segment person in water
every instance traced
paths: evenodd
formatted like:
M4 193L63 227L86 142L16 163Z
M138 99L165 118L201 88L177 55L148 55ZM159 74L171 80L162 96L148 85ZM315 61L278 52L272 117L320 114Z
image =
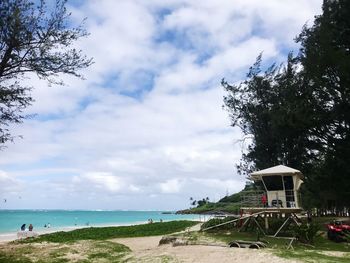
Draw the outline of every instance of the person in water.
M28 231L32 231L33 230L33 226L34 225L30 224L28 229L30 230Z
M23 224L21 227L21 231L25 231L25 228L26 224Z

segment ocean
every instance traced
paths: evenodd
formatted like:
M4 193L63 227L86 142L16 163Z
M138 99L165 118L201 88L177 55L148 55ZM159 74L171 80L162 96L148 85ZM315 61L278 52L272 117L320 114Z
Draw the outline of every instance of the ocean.
M34 231L47 230L48 228L44 226L50 226L50 230L69 228L93 226L122 225L127 225L147 223L150 218L155 222L177 220L200 220L199 215L177 215L171 212L153 211L100 211L58 210L0 210L0 234L11 233L19 231L22 224L26 224L27 228L31 223L34 227Z

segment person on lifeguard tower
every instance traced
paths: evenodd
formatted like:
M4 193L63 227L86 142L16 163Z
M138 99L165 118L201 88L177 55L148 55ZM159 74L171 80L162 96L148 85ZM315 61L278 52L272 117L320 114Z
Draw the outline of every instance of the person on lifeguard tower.
M263 207L267 207L267 197L265 193L264 193L261 198L261 201L263 205Z

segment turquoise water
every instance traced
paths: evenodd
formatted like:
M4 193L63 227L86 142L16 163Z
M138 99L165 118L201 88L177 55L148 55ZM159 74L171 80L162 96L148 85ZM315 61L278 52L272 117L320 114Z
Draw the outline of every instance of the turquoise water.
M31 224L33 224L35 230L41 230L48 229L43 226L49 223L52 230L67 227L97 226L110 225L127 225L145 223L150 219L156 222L161 220L165 221L186 219L191 220L198 220L198 216L192 215L186 215L164 214L159 211L78 211L56 210L0 210L0 234L15 232L19 230L22 224L26 224L27 228Z

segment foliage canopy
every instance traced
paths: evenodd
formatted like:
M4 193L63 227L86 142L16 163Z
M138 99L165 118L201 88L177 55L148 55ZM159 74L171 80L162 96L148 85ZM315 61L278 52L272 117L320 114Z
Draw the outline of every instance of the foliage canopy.
M254 170L264 169L275 165L282 164L296 168L302 171L305 175L304 196L304 206L309 207L314 206L339 210L350 205L350 164L348 160L350 155L350 20L348 15L350 11L350 2L345 0L334 1L330 0L324 0L322 14L316 17L313 27L304 27L296 41L302 45L298 55L289 54L287 61L284 65L273 65L264 72L261 68L261 54L257 58L256 62L250 69L245 81L237 85L231 85L223 79L222 84L227 93L224 99L224 104L230 115L232 122L232 126L240 127L244 135L252 139L238 166L239 173L247 174Z
M13 138L9 130L9 124L22 122L25 117L23 110L33 102L30 92L31 88L23 84L24 80L30 73L35 74L40 78L46 80L50 83L54 83L63 84L59 77L60 73L81 77L77 70L85 68L92 64L92 59L82 54L81 50L77 50L73 45L78 39L87 35L87 33L82 26L72 27L69 20L70 15L67 11L66 6L66 0L56 0L50 8L44 0L39 1L23 0L2 0L0 3L0 146Z

